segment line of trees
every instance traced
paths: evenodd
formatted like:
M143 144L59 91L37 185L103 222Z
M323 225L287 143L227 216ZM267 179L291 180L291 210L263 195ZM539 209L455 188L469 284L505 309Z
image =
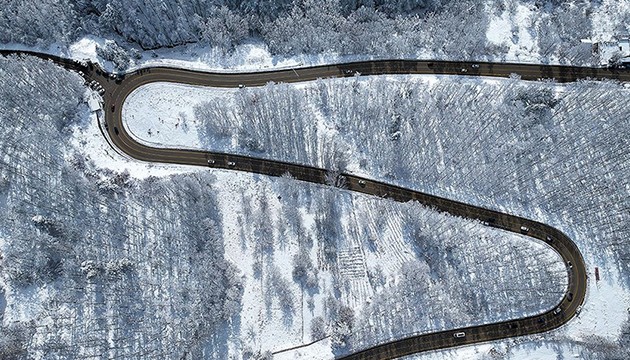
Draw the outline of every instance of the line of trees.
M591 15L599 9L602 14L614 5L576 0L559 2L549 1L522 1L488 0L484 1L468 0L459 1L443 0L324 0L320 1L304 0L261 1L257 0L136 0L132 1L112 0L43 0L36 4L19 0L6 0L0 12L0 23L11 25L0 28L0 43L19 43L44 47L54 43L66 45L85 35L94 35L117 40L122 48L131 49L136 45L143 49L154 49L198 42L226 54L241 44L261 41L275 55L296 55L329 53L400 57L415 57L419 54L431 54L435 58L474 59L506 55L507 48L487 43L488 14L501 15L504 10L514 16L519 5L533 7L542 16L532 20L530 35L537 42L543 62L553 59L576 64L591 64L590 47L580 44L580 39L592 37ZM606 20L615 24L619 34L630 30L622 15L611 14ZM117 58L117 65L124 69L126 60Z

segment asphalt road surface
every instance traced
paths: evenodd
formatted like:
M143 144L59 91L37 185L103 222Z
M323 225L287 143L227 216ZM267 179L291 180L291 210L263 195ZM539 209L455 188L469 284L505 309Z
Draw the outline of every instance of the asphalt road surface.
M216 87L261 86L269 82L299 82L332 77L348 77L358 75L403 74L426 74L509 77L515 74L524 80L554 79L558 82L569 82L581 79L614 79L630 82L630 72L626 70L578 67L500 63L391 60L370 61L260 72L234 73L212 73L162 67L145 68L113 78L96 65L78 62L44 54L20 51L0 51L1 55L14 54L31 55L51 60L69 69L82 73L87 82L96 81L104 88L104 136L115 150L141 161L192 165L277 176L289 173L295 179L325 185L327 170L308 166L222 153L177 149L153 148L136 142L127 132L122 121L121 110L127 96L138 87L153 82L167 82ZM417 201L427 206L452 215L481 221L486 225L541 240L558 253L564 261L568 277L568 286L562 300L553 308L538 315L496 323L417 335L377 345L347 356L343 359L391 359L420 352L544 332L557 328L578 314L585 297L587 285L587 273L581 253L572 240L558 229L536 221L443 198L348 174L338 174L338 183L344 183L344 189L402 202Z

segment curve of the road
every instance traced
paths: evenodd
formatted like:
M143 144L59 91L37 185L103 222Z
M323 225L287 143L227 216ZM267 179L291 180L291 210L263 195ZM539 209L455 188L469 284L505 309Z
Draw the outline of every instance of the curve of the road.
M327 185L327 170L318 168L283 162L222 153L177 149L153 148L137 142L129 135L122 121L122 106L130 93L142 85L154 82L172 82L215 87L259 86L272 82L297 82L314 80L320 78L389 74L430 74L507 77L517 74L524 80L553 79L558 82L569 82L581 79L614 79L622 81L630 81L630 72L626 70L581 67L500 63L403 60L380 60L261 72L229 73L213 73L162 67L145 68L113 78L97 65L70 60L50 55L24 51L2 51L1 55L19 54L35 56L53 61L67 68L81 73L87 82L96 81L103 87L105 128L104 134L113 147L133 158L144 161L203 166L277 176L289 173L294 179ZM452 215L481 221L486 225L541 240L559 254L564 261L568 277L568 286L562 299L554 308L537 315L495 323L417 335L377 345L347 356L343 359L391 359L420 352L544 332L557 328L566 323L578 313L585 298L587 285L586 267L579 249L567 235L552 226L528 219L427 194L350 174L339 174L347 190L390 199L401 202L414 201ZM464 337L456 337L457 333L465 333Z

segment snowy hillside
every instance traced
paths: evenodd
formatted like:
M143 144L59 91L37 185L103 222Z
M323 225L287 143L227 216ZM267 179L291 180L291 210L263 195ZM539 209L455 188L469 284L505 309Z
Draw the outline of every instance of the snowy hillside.
M567 327L546 338L571 339L579 344L593 344L595 334L613 345L623 332L630 304L627 277L627 233L629 189L627 183L630 161L626 139L629 133L627 87L611 82L583 82L566 85L524 82L516 80L490 80L441 77L396 76L319 81L295 86L282 84L236 90L207 89L165 84L151 84L136 90L128 100L124 114L125 120L136 137L155 146L193 147L303 163L328 168L334 168L400 184L443 196L523 215L558 226L575 239L585 255L591 278L591 287L583 313ZM169 112L169 93L178 96L177 113ZM594 282L595 266L603 274L601 282ZM147 105L159 111L160 121L156 122ZM157 136L157 132L169 134L168 141ZM186 131L179 127L185 117Z
M311 346L282 355L327 358L399 336L534 314L554 307L566 286L566 275L558 256L543 245L467 221L438 214L414 204L400 204L347 193L343 190L303 184L287 178L278 179L220 171L202 171L181 167L179 175L145 177L144 165L120 159L97 134L89 135L96 122L87 110L79 77L38 60L2 60L3 83L17 76L23 81L2 95L2 223L3 342L0 351L8 356L79 358L101 354L131 358L221 358L268 354L322 339ZM91 162L98 146L107 151L109 162L100 157ZM397 311L387 311L395 301ZM21 104L32 99L28 108ZM33 96L31 89L42 89Z
M102 134L101 98L76 74L31 57L0 57L0 359L134 359L327 360L387 341L411 335L523 317L554 308L567 288L567 271L558 254L536 240L439 213L415 203L398 203L336 188L233 171L135 161L111 147ZM514 75L509 80L459 76L372 76L222 90L154 82L131 92L122 109L123 120L135 140L152 146L202 149L298 163L345 172L540 221L560 229L576 242L586 261L588 280L587 298L578 316L552 332L413 355L407 359L580 359L595 360L630 359L630 85L612 81L584 81L560 85L553 82L523 82ZM27 49L98 63L110 73L160 65L225 72L255 71L372 59L410 58L598 66L608 63L597 56L593 44L630 34L630 0L2 0L0 8L0 49ZM614 43L608 44L614 56L622 56Z
M240 309L243 282L235 267L224 257L221 219L214 194L206 191L215 181L210 174L151 178L141 181L134 180L127 172L95 168L70 142L74 128L89 126L90 118L84 100L85 89L79 77L47 62L32 59L0 58L0 274L1 300L0 358L76 358L99 357L146 358L219 357L226 353L227 340Z

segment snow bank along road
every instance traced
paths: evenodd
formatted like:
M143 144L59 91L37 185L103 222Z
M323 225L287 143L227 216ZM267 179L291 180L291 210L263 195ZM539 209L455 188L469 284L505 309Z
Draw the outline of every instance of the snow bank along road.
M219 153L189 150L154 148L138 143L130 137L123 125L121 108L126 98L134 89L151 82L172 82L215 87L260 86L270 82L297 82L314 80L318 78L387 74L432 74L507 77L515 73L525 80L552 78L559 82L568 82L586 78L630 81L630 70L543 65L403 60L387 60L360 62L273 71L240 73L211 73L163 67L145 68L113 78L96 64L78 62L44 54L20 51L0 51L4 55L16 53L36 56L53 61L71 70L81 71L87 82L97 81L104 89L105 136L114 148L133 158L145 161L203 166L277 176L289 173L294 179L327 185L327 170L283 162ZM556 228L528 219L475 206L347 174L337 174L337 183L349 190L402 202L415 201L453 215L481 221L488 226L526 235L544 242L559 254L565 263L568 276L568 287L564 296L556 307L538 315L495 323L413 336L378 345L347 356L346 359L389 359L425 351L543 332L558 328L577 314L584 300L587 286L587 275L582 255L570 238Z

